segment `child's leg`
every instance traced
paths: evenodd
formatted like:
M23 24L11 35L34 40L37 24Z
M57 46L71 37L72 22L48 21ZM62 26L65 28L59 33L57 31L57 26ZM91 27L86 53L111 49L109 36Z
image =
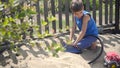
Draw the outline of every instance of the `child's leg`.
M82 49L85 49L89 47L94 43L92 42L96 42L97 38L90 36L88 36L84 38L79 42L78 43L77 45Z

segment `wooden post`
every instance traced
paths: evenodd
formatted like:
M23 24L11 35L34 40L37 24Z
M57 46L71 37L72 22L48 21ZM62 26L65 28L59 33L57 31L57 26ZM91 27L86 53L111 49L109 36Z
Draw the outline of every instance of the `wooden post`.
M93 17L96 22L96 0L93 0Z
M57 1L60 3L58 3L59 15L59 28L61 31L62 27L62 8L61 4L62 6L62 1L60 0Z
M40 13L40 5L39 0L38 1L36 4L36 8L37 16L37 23L39 26L39 32L42 33L41 26Z
M102 23L102 6L101 8L102 4L102 0L99 0L99 24L101 27Z
M110 10L109 17L109 23L112 23L113 21L113 0L110 0L110 8L109 12Z
M51 0L51 5L52 11L51 9L52 13L52 14L55 18L55 0ZM56 21L53 21L52 23L52 27L54 31L55 34L56 32Z
M108 0L105 0L105 24L108 24Z
M86 0L86 10L89 11L90 11L90 4L89 0Z
M119 4L120 0L116 0L115 3L115 33L120 33L119 28L119 21L120 23L119 18L119 9L120 11Z
M48 23L48 19L47 20L48 14L48 0L44 0L44 18L47 23ZM47 24L45 27L45 31L48 31L49 34L49 24Z
M70 27L69 26L69 0L65 0L65 10L66 22L66 26Z

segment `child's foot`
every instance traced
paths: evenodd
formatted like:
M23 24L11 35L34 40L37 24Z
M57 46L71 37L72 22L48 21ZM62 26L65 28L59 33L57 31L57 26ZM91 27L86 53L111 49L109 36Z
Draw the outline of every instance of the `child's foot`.
M97 43L95 42L93 42L91 46L86 49L90 50L94 50L97 49Z
M97 49L97 42L93 42L91 46L92 51L93 50Z

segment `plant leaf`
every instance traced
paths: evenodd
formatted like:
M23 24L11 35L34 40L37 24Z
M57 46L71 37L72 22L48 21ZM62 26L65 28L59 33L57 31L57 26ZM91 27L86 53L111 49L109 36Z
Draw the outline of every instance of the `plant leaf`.
M8 25L9 22L8 17L5 17L5 22L4 20L3 25L4 27Z
M46 26L47 24L47 22L43 21L42 22L42 26Z

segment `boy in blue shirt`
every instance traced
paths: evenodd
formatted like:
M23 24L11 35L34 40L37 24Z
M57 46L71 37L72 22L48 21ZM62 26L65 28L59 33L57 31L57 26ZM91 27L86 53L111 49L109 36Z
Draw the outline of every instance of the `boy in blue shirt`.
M74 20L72 28L70 31L70 40L72 40L74 32L76 28L76 25L78 27L80 31L78 36L75 41L71 44L72 46L76 47L76 51L75 52L79 52L79 50L77 51L77 48L83 49L87 48L96 49L96 40L98 40L94 37L93 36L98 36L98 30L94 20L91 16L89 12L85 11L84 8L82 1L83 0L72 0L71 5L70 7L74 16ZM90 36L91 34L92 36ZM74 51L72 52L74 53Z

